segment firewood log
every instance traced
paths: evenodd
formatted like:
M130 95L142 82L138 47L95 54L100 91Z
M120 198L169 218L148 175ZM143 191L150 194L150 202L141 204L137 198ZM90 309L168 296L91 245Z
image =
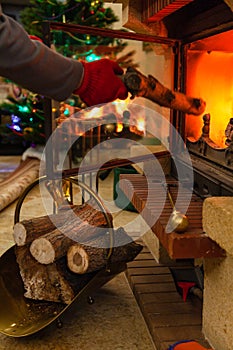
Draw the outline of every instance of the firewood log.
M32 255L36 260L42 264L49 264L60 258L65 255L69 247L76 242L84 242L92 238L102 234L104 229L103 227L106 226L106 222L102 212L95 211L90 207L85 210L84 219L79 217L73 217L64 225L32 241L30 247L30 251Z
M56 264L46 265L39 264L31 255L28 249L28 246L21 247L16 247L16 258L20 269L20 273L24 284L25 292L24 297L39 300L44 300L58 302L68 303L72 300L74 296L74 292L62 274L57 268Z
M80 219L85 220L91 220L95 226L106 226L106 222L102 212L93 208L90 203L86 203L82 205L77 205L72 208L72 210L60 210L58 214L47 215L27 220L23 220L15 224L13 230L13 237L15 242L17 246L22 246L29 243L45 234L54 230L64 225L71 220L73 214L77 215ZM109 218L112 224L112 217L110 213L107 214Z
M129 67L126 72L122 79L128 90L132 95L132 99L136 96L144 97L164 107L177 110L188 114L199 115L203 113L205 109L206 105L205 101L203 99L199 98L190 97L182 93L170 90L170 89L162 85L156 78L151 75L146 76L137 70L131 67Z
M15 252L18 265L19 265L20 273L24 286L25 292L24 297L36 300L41 300L60 303L69 304L77 293L84 287L87 282L91 279L92 275L88 274L80 276L71 272L67 267L65 257L58 260L56 263L48 265L43 265L39 263L31 256L28 245L25 245L21 247L15 247Z
M21 221L15 224L13 230L13 237L15 242L17 246L22 246L31 242L42 235L47 233L53 230L57 227L61 226L66 222L67 218L67 212L62 212L58 214L60 215L55 214L43 216L26 220Z
M97 239L90 241L85 244L77 244L70 246L67 252L67 264L70 270L75 273L79 274L83 274L95 271L104 268L108 263L108 258L111 263L127 262L131 261L138 255L142 248L142 246L135 242L131 240L129 236L126 233L123 228L118 228L114 233L114 239L115 245L109 258L109 237L103 236L97 238Z

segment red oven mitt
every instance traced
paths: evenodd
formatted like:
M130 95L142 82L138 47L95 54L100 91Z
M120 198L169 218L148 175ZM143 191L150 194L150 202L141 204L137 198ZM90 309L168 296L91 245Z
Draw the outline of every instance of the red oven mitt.
M195 341L189 340L185 340L183 341L177 342L174 344L170 346L169 346L168 350L211 350L213 349L209 349L205 348L199 344Z
M108 59L99 60L87 63L82 61L84 68L84 75L82 83L80 87L72 93L79 95L82 100L89 106L110 102L118 98L123 100L127 98L128 94L128 90L122 81L117 75L123 75L123 69L115 62Z

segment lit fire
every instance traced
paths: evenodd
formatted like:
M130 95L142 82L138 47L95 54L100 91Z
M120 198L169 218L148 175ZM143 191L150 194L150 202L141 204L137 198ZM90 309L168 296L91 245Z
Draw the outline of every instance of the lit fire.
M186 93L191 96L201 96L206 102L206 113L210 113L210 138L220 147L225 147L225 130L230 118L233 118L233 72L232 68L233 58L233 53L214 51L210 52L196 51L190 51L188 58L188 67L187 74L188 80ZM198 140L202 132L203 123L202 116L198 117L194 116L186 116L186 136Z
M123 128L123 124L121 123L117 123L116 128L116 132L118 133L122 132Z
M134 108L130 109L132 104L130 98L125 100L121 100L117 99L113 103L107 104L97 107L89 108L91 109L78 110L78 112L70 117L62 116L62 114L58 121L58 124L66 122L71 125L68 130L72 129L72 134L81 135L83 134L82 129L82 123L85 124L89 122L93 125L94 124L96 119L96 127L108 115L113 113L117 121L116 126L116 132L121 133L124 127L123 112L128 111L130 115L129 122L129 130L134 133L143 136L145 132L145 118L142 114L137 112ZM76 124L75 129L73 124ZM71 118L72 122L70 123Z
M139 131L143 132L145 129L145 119L143 118L139 118L137 121L137 127Z

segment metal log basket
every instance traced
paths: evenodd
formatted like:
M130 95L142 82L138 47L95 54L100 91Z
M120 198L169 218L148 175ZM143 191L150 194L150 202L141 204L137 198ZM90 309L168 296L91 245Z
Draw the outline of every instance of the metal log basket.
M34 334L54 322L60 325L60 319L62 314L71 307L76 307L86 301L90 300L90 296L93 292L113 278L113 277L126 269L126 263L111 264L110 258L113 247L113 239L111 223L107 214L106 210L98 196L85 184L78 182L76 179L70 178L68 180L88 192L90 196L94 198L98 205L101 209L109 227L110 239L111 244L108 254L108 262L106 267L101 270L88 274L85 282L73 299L68 305L60 303L41 301L29 299L24 297L24 286L21 277L15 254L15 246L13 246L4 253L0 258L0 332L11 337L23 337ZM19 221L20 217L20 211L23 203L29 192L41 181L45 181L47 178L46 176L33 182L24 192L20 197L17 204L15 212L15 223Z
M126 270L126 262L111 263L111 256L114 245L113 232L112 224L107 214L108 212L98 195L87 185L73 177L75 173L90 172L99 168L99 166L91 166L91 168L84 168L81 172L76 169L69 169L71 175L63 174L62 179L80 187L82 191L86 191L96 202L99 207L102 211L108 225L110 236L110 245L106 267L87 276L86 283L75 296L69 305L29 299L24 297L24 286L21 277L15 254L15 245L7 250L0 258L0 332L11 337L23 337L31 335L41 330L54 322L60 323L60 319L64 312L71 307L75 307L90 299L91 294L118 274ZM118 159L105 164L101 169L105 170L140 162L140 161L163 157L164 155L168 155L168 151L162 151L154 154L153 153L140 156L132 157L129 159ZM41 182L50 181L51 177L46 175L36 180L28 186L19 198L16 205L14 221L15 224L20 221L20 212L25 199L32 189ZM55 199L52 193L50 193L53 199Z

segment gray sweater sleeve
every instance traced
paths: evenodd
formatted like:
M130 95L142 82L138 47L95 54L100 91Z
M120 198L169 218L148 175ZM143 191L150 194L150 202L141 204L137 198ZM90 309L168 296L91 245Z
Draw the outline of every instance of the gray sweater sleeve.
M2 14L1 5L0 6L0 76L7 78L27 89L31 91L54 99L58 101L62 101L69 97L72 93L81 83L83 75L83 67L81 63L72 59L63 56L55 52L42 43L38 41L31 40L21 25L9 17Z

